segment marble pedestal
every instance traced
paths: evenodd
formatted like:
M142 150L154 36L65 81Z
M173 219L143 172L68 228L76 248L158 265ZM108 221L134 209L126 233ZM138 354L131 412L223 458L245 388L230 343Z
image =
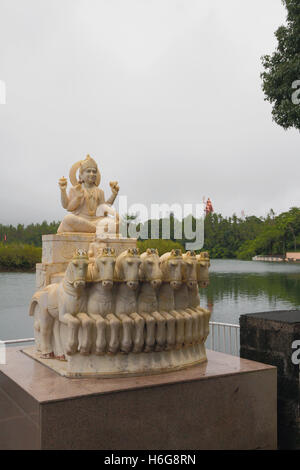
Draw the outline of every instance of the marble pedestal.
M105 378L156 374L173 370L180 370L207 361L205 346L204 344L196 344L176 350L157 352L120 354L112 355L105 354L100 356L93 354L86 356L77 353L71 356L67 356L67 361L63 361L55 359L43 359L40 353L36 351L36 347L34 346L25 349L24 353L48 367L63 376L72 378L85 377L94 377Z
M10 347L7 351L7 365L0 365L0 449L103 449L107 450L128 449L162 450L167 449L276 449L276 368L255 362L207 350L208 362L179 371L150 376L103 379L90 378L74 379L63 377L23 353L20 349Z
M63 276L69 262L72 258L75 250L79 248L84 249L88 251L90 244L95 242L95 233L73 233L68 233L42 235L42 262L36 264L36 288L40 290L51 283L60 282ZM129 248L135 248L137 240L132 238L114 237L108 237L97 240L97 248L114 248L117 257L123 251Z

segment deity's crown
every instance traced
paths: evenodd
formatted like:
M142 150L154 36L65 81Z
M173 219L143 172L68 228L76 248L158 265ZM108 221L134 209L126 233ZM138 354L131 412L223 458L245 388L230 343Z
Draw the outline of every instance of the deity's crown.
M84 159L86 160L82 160L80 166L80 171L82 171L87 168L93 168L98 169L97 164L94 159L89 156L91 155L86 155L88 156Z
M88 260L88 254L86 250L84 249L78 248L80 249L76 249L73 256L73 260L77 260L84 259Z

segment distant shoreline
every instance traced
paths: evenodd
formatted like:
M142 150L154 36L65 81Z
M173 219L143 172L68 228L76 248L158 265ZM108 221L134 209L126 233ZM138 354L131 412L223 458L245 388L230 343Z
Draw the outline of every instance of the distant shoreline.
M8 268L0 266L0 273L35 273L35 268L28 269L12 268Z

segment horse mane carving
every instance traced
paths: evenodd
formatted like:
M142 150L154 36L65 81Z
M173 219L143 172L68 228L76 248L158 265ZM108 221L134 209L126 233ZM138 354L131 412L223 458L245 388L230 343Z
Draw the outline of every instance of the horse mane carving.
M178 260L182 260L182 254L181 249L172 249L171 252L164 253L160 258L161 262L161 268L163 275L163 279L165 279L168 269L167 262L172 259Z
M157 249L151 248L147 248L147 250L140 255L140 259L142 260L140 267L139 276L140 274L140 281L144 281L146 276L145 269L143 261L144 261L148 258L149 259L159 260L159 253ZM159 263L160 265L160 260Z
M137 248L129 248L123 252L117 257L116 262L115 268L116 280L120 281L124 280L123 260L128 257L139 257L140 255L140 250Z

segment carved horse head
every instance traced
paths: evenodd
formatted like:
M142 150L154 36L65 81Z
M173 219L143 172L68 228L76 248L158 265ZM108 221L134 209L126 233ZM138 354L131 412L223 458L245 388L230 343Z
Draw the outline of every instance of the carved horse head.
M125 282L129 288L133 289L137 289L139 280L139 269L141 262L139 248L130 248L121 253L117 258L115 268L115 273L117 280Z
M162 279L162 272L160 268L160 264L161 264L159 255L157 249L149 248L141 255L140 276L140 280L150 282L153 288L157 288L160 287Z
M199 286L203 288L207 287L209 284L209 274L210 260L208 252L201 252L197 257L198 264L197 265L197 278Z
M87 278L88 262L88 255L86 250L82 249L77 249L74 254L72 259L69 263L67 267L64 279L65 282L75 288L76 290L85 287L86 282Z
M109 247L105 248L101 248L97 251L97 255L95 259L94 268L94 277L93 282L101 282L103 287L108 288L106 289L111 289L113 285L115 264L116 263L115 250L112 248Z
M189 251L184 254L183 255L183 264L182 268L183 280L185 281L188 288L191 289L195 288L197 285L197 260L196 255L194 251Z
M172 249L171 252L166 253L160 257L161 263L161 268L163 275L163 282L169 282L172 289L177 289L181 286L182 280L182 265L183 261L182 254L180 249Z

